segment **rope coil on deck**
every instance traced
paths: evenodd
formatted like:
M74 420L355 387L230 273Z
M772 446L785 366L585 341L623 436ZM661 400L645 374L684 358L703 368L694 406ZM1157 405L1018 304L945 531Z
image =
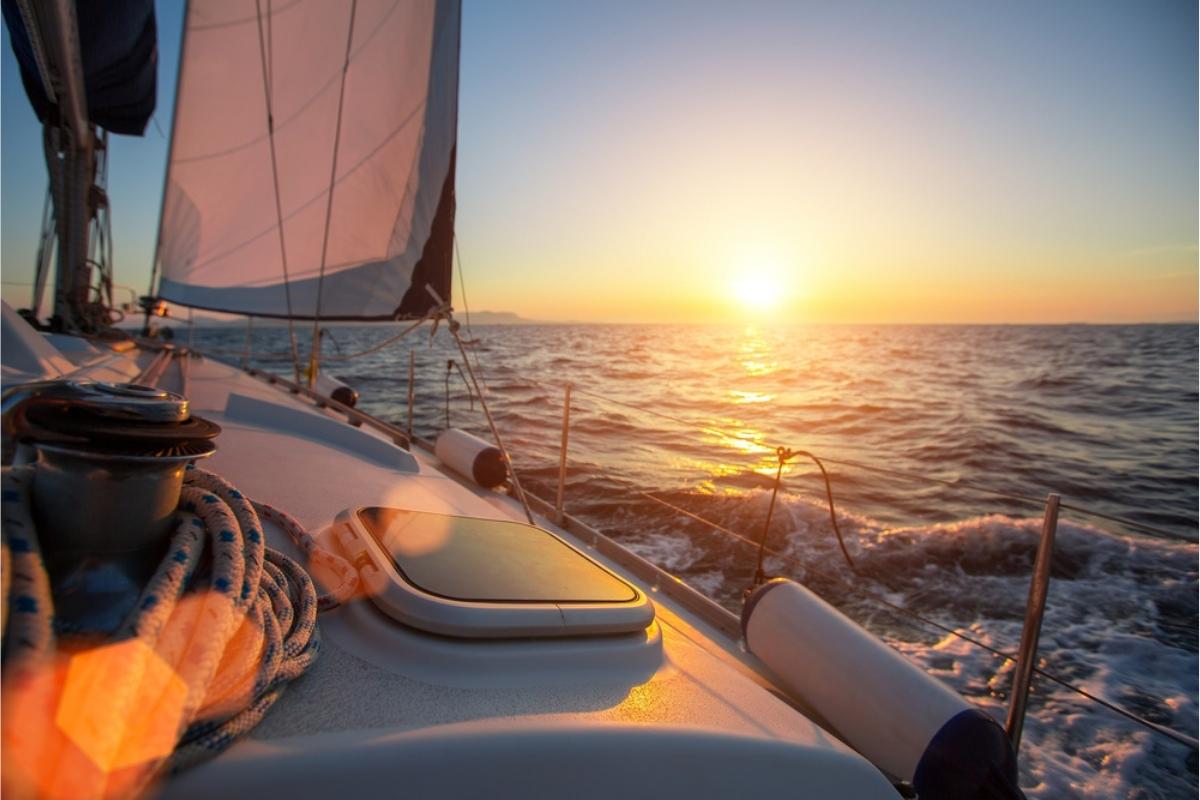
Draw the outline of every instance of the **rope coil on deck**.
M298 522L281 511L252 501L217 475L188 467L170 547L120 627L100 643L77 636L55 621L50 584L35 532L29 491L35 468L27 465L3 470L4 655L3 744L5 793L12 796L117 797L139 793L157 775L210 759L258 724L289 682L304 674L320 652L316 613L348 599L358 580L347 562L320 548ZM262 517L286 531L310 559L334 575L338 585L321 596L307 572L293 559L265 545Z

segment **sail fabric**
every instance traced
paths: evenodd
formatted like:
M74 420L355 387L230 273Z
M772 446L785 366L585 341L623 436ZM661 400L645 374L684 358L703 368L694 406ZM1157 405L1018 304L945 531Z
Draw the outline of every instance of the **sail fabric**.
M449 301L453 235L460 3L456 0L209 0L189 4L158 249L161 273L158 296L177 304L248 315L313 318L324 319L385 319L421 317L436 303L426 284ZM267 118L270 99L276 169L272 168L272 137Z
M114 133L142 136L155 108L156 96L157 35L153 0L107 0L100 2L75 1L75 11L86 106L90 122ZM47 96L34 47L16 0L3 0L3 14L26 93L39 120L45 122L55 114L54 102Z

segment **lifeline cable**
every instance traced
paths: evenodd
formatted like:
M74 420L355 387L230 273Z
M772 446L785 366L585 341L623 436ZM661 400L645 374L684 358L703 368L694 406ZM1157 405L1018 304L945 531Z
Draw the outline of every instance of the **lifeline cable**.
M324 357L322 361L331 362L349 361L377 352L406 337L426 322L437 318L445 309L441 307L435 307L423 317L417 320L396 334L374 344L363 350L347 354L338 354ZM218 356L241 356L241 352L227 349L211 348L206 348L194 351L203 355ZM288 357L287 352L270 351L253 355L256 361L263 361L282 360Z
M465 346L458 332L459 324L453 316L449 306L428 283L425 290L432 296L448 322L447 327L457 346L463 361L466 365L469 378L476 394L480 399L482 409L494 439L507 465L513 489L521 505L530 525L537 525L508 451L504 444L487 402L485 391L486 385L482 388Z
M784 561L806 573L810 573L837 583L853 591L856 596L864 597L887 607L904 617L941 631L982 649L997 657L1016 662L1016 653L1009 653L989 645L971 636L904 607L858 585L853 585L843 577L816 569L794 557L777 550L766 548L767 553ZM1155 733L1170 738L1195 750L1200 750L1200 742L1186 734L1148 720L1121 706L1091 693L1041 668L1034 666L1035 673ZM759 542L648 492L638 491L640 495L669 509L700 522L713 529L752 547L759 548Z

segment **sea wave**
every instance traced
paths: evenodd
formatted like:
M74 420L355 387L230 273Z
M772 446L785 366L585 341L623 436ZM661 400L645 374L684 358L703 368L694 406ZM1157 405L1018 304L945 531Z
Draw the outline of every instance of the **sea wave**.
M857 568L851 570L838 550L825 505L807 498L783 497L768 541L786 557L767 557L768 574L798 579L1004 724L1015 665L985 649L876 602L878 597L1002 652L1016 652L1043 520L995 514L931 525L892 527L857 514L843 514L839 521ZM1200 724L1195 693L1197 594L1196 548L1188 544L1116 535L1086 524L1064 521L1058 529L1038 664L1052 674L1169 728L1190 733ZM1187 796L1195 790L1196 754L1057 684L1037 679L1021 744L1023 785L1031 797ZM685 535L667 525L638 535L611 530L636 552L691 580L696 575L705 591L735 609L753 563L753 547L732 547L728 541ZM721 513L725 503L705 504L705 496L672 499L718 516L728 526L755 522L765 497L746 497L747 512Z

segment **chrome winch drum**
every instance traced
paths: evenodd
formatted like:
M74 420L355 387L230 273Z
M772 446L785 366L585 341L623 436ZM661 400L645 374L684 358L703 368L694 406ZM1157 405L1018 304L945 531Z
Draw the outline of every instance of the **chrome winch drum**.
M187 398L154 387L86 381L57 380L16 386L4 392L4 429L6 445L16 445L15 462L37 461L31 488L32 513L51 579L69 595L72 582L87 583L89 596L99 581L119 592L122 584L138 585L160 560L169 539L187 464L213 454L220 427L189 412Z

